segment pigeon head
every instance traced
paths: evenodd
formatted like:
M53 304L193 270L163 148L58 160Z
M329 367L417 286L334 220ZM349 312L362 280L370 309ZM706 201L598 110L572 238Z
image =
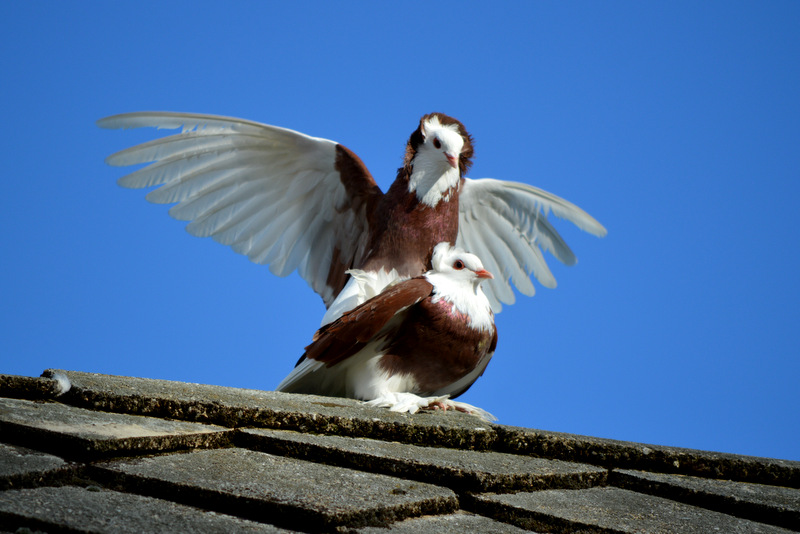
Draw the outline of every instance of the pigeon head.
M408 180L408 192L414 193L421 202L430 207L436 207L441 200L448 201L458 189L460 182L470 165L473 151L471 138L459 121L440 113L432 113L421 118L419 127L413 132L408 142L403 167L399 169L398 178L405 176Z
M440 165L443 169L447 166L458 169L460 177L468 171L472 163L471 159L474 152L472 138L460 121L441 113L431 113L422 117L418 127L410 136L407 146L404 165L409 171L414 165L416 158L423 159L431 165Z
M485 280L495 278L492 274L485 269L480 259L475 255L453 246L446 242L441 242L434 247L431 263L432 263L433 271L445 275L449 278L465 283L469 283L476 287Z
M476 255L467 252L446 242L441 242L435 246L432 256L432 263L433 269L425 274L425 278L432 284L434 293L433 302L444 301L452 305L453 309L468 318L470 327L479 330L492 330L495 325L490 303L480 287L482 282L493 277L491 273L484 269L482 262Z

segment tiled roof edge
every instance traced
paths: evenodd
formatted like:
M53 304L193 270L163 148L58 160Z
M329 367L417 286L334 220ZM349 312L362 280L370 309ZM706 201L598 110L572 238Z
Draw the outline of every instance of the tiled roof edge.
M555 432L513 427L498 426L494 428L498 434L496 448L501 451L588 463L613 469L635 469L719 479L723 479L800 488L800 462L767 458L623 441Z
M250 390L160 380L55 370L49 369L41 379L0 375L0 391L6 396L39 399L58 397L60 402L93 409L215 424L231 428L252 427L295 430L321 434L332 434L429 445L505 452L593 464L611 469L634 469L741 481L800 488L800 462L620 441L608 439L492 424L460 414L423 414L419 416L401 416L387 411L379 413L353 400ZM62 388L52 376L69 378L72 388L59 396ZM105 385L114 382L114 390Z

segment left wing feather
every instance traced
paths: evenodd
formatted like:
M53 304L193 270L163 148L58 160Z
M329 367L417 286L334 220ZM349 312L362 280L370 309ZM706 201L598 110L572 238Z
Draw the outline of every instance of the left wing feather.
M329 307L346 281L345 271L359 262L367 243L372 209L382 193L361 160L349 150L333 141L312 137L287 129L235 118L172 112L143 112L117 115L99 120L98 125L105 128L136 128L146 126L171 129L181 128L181 133L146 142L109 156L106 161L115 166L150 164L121 178L117 183L130 188L160 187L148 193L147 201L173 205L168 212L176 219L190 221L186 228L193 235L212 238L257 263L268 264L273 273L284 276L296 269Z

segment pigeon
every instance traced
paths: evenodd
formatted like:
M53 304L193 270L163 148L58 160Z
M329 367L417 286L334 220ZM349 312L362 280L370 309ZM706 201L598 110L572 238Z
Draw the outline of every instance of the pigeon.
M393 411L415 413L420 409L457 409L491 421L495 417L478 407L450 400L466 391L485 370L496 348L497 332L490 303L481 288L481 283L494 277L476 256L443 242L435 246L432 253L432 269L422 275L393 283L379 293L318 330L294 370L278 387L279 391L361 399L371 406L386 407Z
M176 219L190 221L185 229L193 235L212 238L259 264L266 264L279 277L296 271L322 298L327 310L321 324L330 323L394 281L417 277L430 269L433 246L444 241L476 254L496 276L483 286L495 313L515 301L512 283L524 296L536 293L531 274L548 289L557 284L544 258L545 250L567 265L575 264L576 257L547 218L550 212L601 238L607 233L603 226L581 208L548 192L523 183L466 177L474 152L472 138L460 121L441 113L424 114L408 140L402 164L386 194L382 192L360 158L348 148L333 141L266 124L221 116L166 112L132 112L98 120L102 128L181 128L180 133L150 141L109 156L106 161L115 167L151 163L119 179L118 183L126 188L154 188L145 198L153 203L174 204L168 212Z

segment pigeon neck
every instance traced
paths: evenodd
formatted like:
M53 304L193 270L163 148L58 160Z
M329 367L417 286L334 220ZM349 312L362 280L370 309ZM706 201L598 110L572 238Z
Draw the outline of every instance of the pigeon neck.
M435 207L441 200L448 201L458 186L460 179L460 174L458 169L431 159L417 156L414 160L408 186L409 192L414 193L420 202L430 207Z
M429 272L424 276L433 286L433 292L432 303L442 302L452 306L453 313L467 318L469 327L478 330L491 330L494 324L493 313L489 302L479 284L474 284L468 281L455 280L443 273Z

